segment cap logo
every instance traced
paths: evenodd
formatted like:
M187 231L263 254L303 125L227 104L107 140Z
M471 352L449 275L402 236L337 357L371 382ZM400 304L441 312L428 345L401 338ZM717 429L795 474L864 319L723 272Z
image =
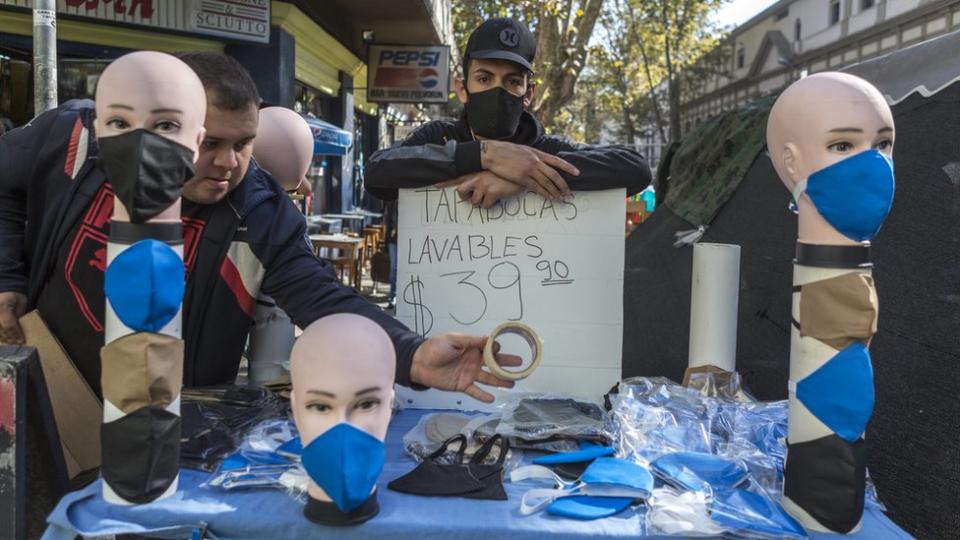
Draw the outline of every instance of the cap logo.
M514 29L510 28L505 28L500 32L499 37L501 43L506 46L512 48L517 46L519 42L519 35Z

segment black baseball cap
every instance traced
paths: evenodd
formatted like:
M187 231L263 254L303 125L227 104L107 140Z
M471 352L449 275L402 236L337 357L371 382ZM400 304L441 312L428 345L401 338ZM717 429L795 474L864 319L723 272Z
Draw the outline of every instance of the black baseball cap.
M536 52L536 42L531 32L525 26L510 18L493 18L484 22L471 33L464 52L464 64L465 70L471 60L478 59L495 59L506 60L519 64L529 71L533 71L532 65Z

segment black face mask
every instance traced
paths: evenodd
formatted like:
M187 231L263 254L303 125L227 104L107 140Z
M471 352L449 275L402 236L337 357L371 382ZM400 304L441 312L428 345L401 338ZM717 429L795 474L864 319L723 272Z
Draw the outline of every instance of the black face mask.
M139 504L151 502L164 493L177 477L179 469L179 450L181 431L181 417L160 407L146 406L117 420L101 424L101 453L102 457L101 476L122 499Z
M475 134L482 137L493 139L503 139L513 136L517 129L523 110L523 96L515 96L502 87L497 87L486 91L470 94L468 92L469 99L465 105L465 111L468 124Z
M495 435L476 452L469 463L463 463L467 441L465 435L459 434L445 441L440 448L409 473L390 482L387 486L393 490L410 494L428 496L454 496L475 499L508 500L502 484L504 460L509 449L508 440L499 435ZM453 464L442 464L437 462L447 451L450 444L456 442L460 443ZM494 464L483 464L494 445L499 445L499 456Z
M124 134L98 139L98 166L112 186L116 197L123 203L133 223L142 223L154 217L172 204L181 195L184 182L193 177L193 151L171 140L144 129L138 129Z
M835 434L801 443L791 444L788 440L784 484L784 494L821 524L831 530L844 534L853 530L861 520L864 509L864 499L866 476L866 444L863 438L850 443Z

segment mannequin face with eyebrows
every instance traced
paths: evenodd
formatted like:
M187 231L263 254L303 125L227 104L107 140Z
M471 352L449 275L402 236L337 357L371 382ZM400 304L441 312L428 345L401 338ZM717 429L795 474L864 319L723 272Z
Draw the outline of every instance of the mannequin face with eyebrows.
M142 51L126 55L116 60L107 67L98 81L96 96L96 114L95 129L98 139L120 135L139 129L145 129L175 142L192 150L195 156L205 132L203 125L206 112L206 101L204 89L198 77L187 65L175 57L163 53Z
M354 314L335 314L323 318L311 324L298 339L291 354L291 409L304 447L331 428L341 423L348 423L382 441L386 435L394 399L395 351L392 343L385 331L370 319ZM309 490L314 497L329 500L312 482Z

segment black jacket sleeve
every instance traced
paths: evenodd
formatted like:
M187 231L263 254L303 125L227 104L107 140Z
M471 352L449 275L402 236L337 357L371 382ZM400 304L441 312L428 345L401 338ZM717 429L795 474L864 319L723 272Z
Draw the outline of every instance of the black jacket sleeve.
M260 259L264 261L265 273L261 288L263 293L273 298L298 326L305 328L311 323L327 315L338 313L353 313L372 319L385 330L393 342L397 356L396 383L411 387L410 370L413 356L423 339L378 307L363 298L353 289L343 286L339 281L329 263L316 257L306 239L306 223L292 204L280 204L268 242L261 250ZM290 222L298 222L296 227L289 227ZM255 215L247 219L258 219Z
M40 149L47 140L59 114L58 110L54 109L39 116L26 125L11 131L0 137L0 292L15 292L28 293L28 278L24 247L28 202L28 187L34 174L35 164Z
M536 145L537 149L564 159L576 167L580 172L579 177L560 171L572 190L598 190L618 188L626 188L628 197L638 193L647 187L651 181L651 173L650 168L643 156L631 148L622 145L596 146L581 144L574 144L564 138L545 136Z
M441 121L428 123L416 130L405 140L389 148L377 151L369 158L365 170L365 187L373 195L382 200L395 200L398 196L398 189L429 186L481 170L480 149L478 141L459 142L449 136Z

